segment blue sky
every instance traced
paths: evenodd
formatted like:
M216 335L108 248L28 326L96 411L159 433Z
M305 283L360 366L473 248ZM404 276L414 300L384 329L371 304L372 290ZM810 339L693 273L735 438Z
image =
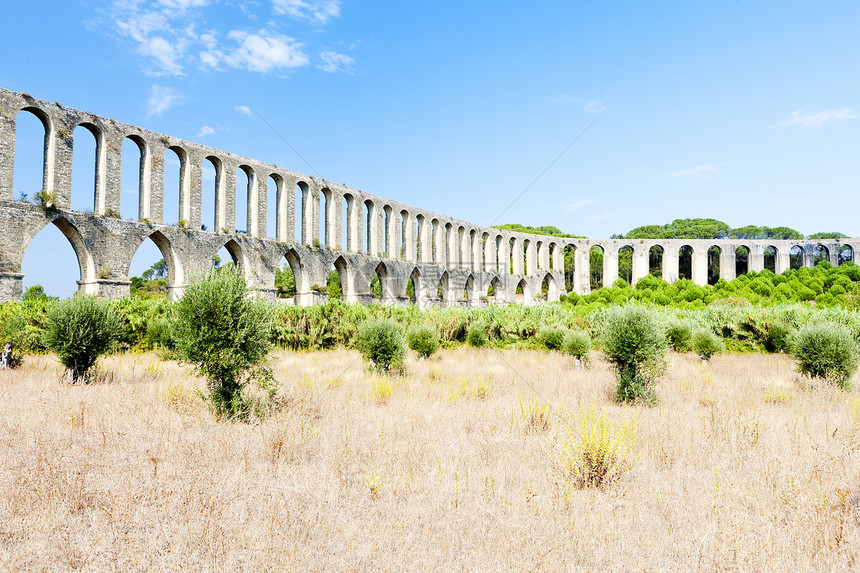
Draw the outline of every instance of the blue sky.
M0 86L272 163L484 225L507 222L554 225L568 232L603 238L642 225L686 217L715 217L733 225L791 226L806 234L833 229L860 236L860 220L852 207L860 191L860 3L844 1L630 2L358 2L347 0L68 0L32 2L8 21L0 40ZM70 259L71 247L40 236L25 259L26 284L42 283L54 294L70 294L78 272L75 261L50 264L50 274L40 271L55 251ZM78 206L91 202L91 176L76 165L72 192ZM36 139L34 122L21 120L18 156L26 158ZM599 115L592 127L499 219L500 213ZM38 190L38 174L16 168L16 188ZM147 245L135 260L135 272L146 268L158 255ZM299 158L256 114L268 121L311 165ZM134 194L124 194L123 215L134 214ZM86 143L75 148L86 158Z

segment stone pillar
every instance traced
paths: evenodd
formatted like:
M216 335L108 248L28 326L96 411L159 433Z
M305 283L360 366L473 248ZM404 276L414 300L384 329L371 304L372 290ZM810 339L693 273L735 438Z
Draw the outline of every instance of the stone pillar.
M814 250L817 245L813 244L804 244L803 247L803 265L810 268L814 266L815 259L815 255Z
M575 254L573 291L581 295L586 295L591 292L590 279L590 257L588 245L587 244L582 247L576 249Z
M452 225L448 227L446 224L445 233L447 244L447 256L446 263L450 268L455 269L459 267L459 233L457 228Z
M0 201L12 201L14 193L13 179L14 175L14 161L16 133L16 116L12 115L12 110L0 110ZM14 292L14 288L7 289L4 285L5 279L0 274L0 297L7 292ZM20 300L20 294L17 299L0 298L0 300ZM21 279L11 279L19 283ZM33 193L28 193L31 197Z
M224 172L222 176L224 201L223 202L223 225L229 235L236 232L236 195L237 191L236 187L237 183L236 168L234 165L224 162Z
M497 272L502 275L509 275L511 270L510 267L510 259L511 257L509 237L502 236L498 248Z
M420 262L425 263L434 262L432 256L432 241L434 241L432 223L425 218L425 219L419 221L420 252L419 254Z
M151 221L151 204L152 200L151 196L152 184L152 155L151 148L148 142L136 142L140 150L139 181L138 214L139 220L147 219Z
M776 274L780 274L784 272L790 268L790 246L787 248L782 248L778 249L776 254L775 261L775 270Z
M248 236L259 237L259 221L260 207L259 203L260 193L256 171L249 168L246 172L248 183L245 191L246 199L246 232Z
M750 242L748 258L748 272L761 272L764 268L764 247L762 244L755 242Z
M97 145L97 180L98 173L103 171L103 183L100 187L97 181L97 193L100 188L102 201L97 201L97 210L100 206L102 211L95 211L102 215L110 211L118 215L121 207L121 200L122 148L122 138L120 133L115 130L111 130L103 134L103 140L100 151Z
M736 248L728 245L721 248L720 259L720 278L729 281L736 279Z
M833 267L839 266L839 252L840 244L836 243L831 244L827 246L829 258L829 261Z
M523 241L519 238L515 238L511 255L513 266L512 274L519 276L525 274L524 264Z
M484 238L482 233L478 230L473 230L474 234L470 234L470 245L472 249L472 268L474 272L482 272L485 270L484 253Z
M321 205L320 192L316 185L309 186L308 197L308 207L306 217L307 221L307 236L305 239L305 244L311 246L320 245L319 236L320 238L320 213Z
M537 275L537 246L534 240L530 240L525 247L525 264L526 262L525 274L532 276Z
M215 227L212 231L218 233L225 232L229 232L227 217L228 210L227 175L228 168L221 160L213 163L216 171L215 176L215 196L214 200L215 216ZM290 241L294 235L288 235ZM292 229L292 224L289 228Z
M327 246L333 250L342 250L343 246L343 215L342 208L343 202L342 195L338 192L330 190L327 205L327 219L326 223L327 235Z
M663 271L663 280L672 283L678 279L679 273L679 248L677 244L674 244L668 247L664 247L662 263Z
M401 213L401 217L403 249L403 260L411 262L417 262L417 251L415 238L416 234L416 222L411 213L407 212L405 214Z
M368 247L368 251L371 256L378 256L382 250L383 238L383 231L384 221L382 209L375 203L371 203L369 209L370 229Z
M619 266L619 250L611 243L609 248L604 248L603 261L603 286L607 287L611 287L618 278Z
M703 286L707 285L708 280L708 268L707 247L698 246L693 248L693 251L691 259L691 267L692 282L699 286Z
M546 242L542 242L540 250L538 254L538 268L542 270L546 270L548 271L552 270L550 262L550 244Z
M257 236L261 238L268 238L268 181L255 174L255 179L257 188L256 215L256 227L255 231Z
M190 224L192 200L192 171L189 152L183 149L182 152L178 153L180 161L179 209L178 210L178 219L184 220L187 226ZM200 228L198 223L197 228Z
M21 273L9 272L0 272L0 301L18 301L22 300L23 292L23 279L25 275Z
M44 189L53 195L56 207L62 209L71 209L71 189L73 154L73 133L74 127L64 115L59 118L54 118L52 124L52 131L46 134L45 149Z
M202 179L203 167L202 163L204 159L199 152L189 152L186 158L189 186L188 200L187 204L183 204L183 211L181 218L186 220L189 228L195 230L200 230L202 222L202 206L203 184Z
M649 248L643 244L639 244L638 247L634 247L632 259L632 286L634 286L643 278L648 275L650 269L649 266Z
M445 245L444 228L438 220L433 228L434 251L432 262L443 265L446 263L445 250Z

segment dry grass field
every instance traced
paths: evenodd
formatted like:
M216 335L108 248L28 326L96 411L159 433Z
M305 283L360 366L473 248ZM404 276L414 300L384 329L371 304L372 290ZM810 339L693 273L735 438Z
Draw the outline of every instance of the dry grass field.
M565 356L538 351L444 350L428 362L409 359L405 377L386 379L368 374L355 351L275 354L271 364L282 386L282 406L273 417L259 424L218 423L194 392L202 383L173 362L162 363L152 354L104 358L100 368L113 374L97 385L70 387L60 385L61 366L51 357L29 357L20 371L0 372L0 567L9 571L286 571L406 570L411 571L661 571L674 570L843 571L860 569L860 393L801 383L788 356L724 354L704 365L692 355L674 355L669 375L659 386L657 407L623 407L611 401L612 375L600 359L589 369L576 370ZM634 419L637 429L634 467L606 488L577 489L553 463L553 453L589 404L605 409L611 420ZM547 404L546 417L526 415L533 400Z

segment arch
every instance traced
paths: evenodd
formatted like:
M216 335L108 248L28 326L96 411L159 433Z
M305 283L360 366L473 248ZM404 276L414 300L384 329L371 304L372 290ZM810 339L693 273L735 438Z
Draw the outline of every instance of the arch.
M40 258L36 263L38 270L34 273L26 273L33 257L28 258L27 254L33 244L40 241L39 237L52 225L61 233L71 246L78 266L78 274L77 286L64 292L56 293L62 296L73 295L75 291L80 290L89 294L97 294L96 283L96 271L93 257L82 235L72 222L62 216L55 219L44 227L30 240L25 249L22 264L22 271L25 275L49 277L57 274L58 270L62 268L64 262L60 261L45 260L44 254L40 252ZM64 253L50 249L48 257L52 257L56 255L63 256Z
M499 277L495 275L491 280L487 291L487 295L488 301L495 302L500 302L504 300L503 286Z
M711 245L707 251L707 284L714 285L719 279L721 275L721 263L722 249L716 245Z
M426 219L423 214L418 214L416 217L416 232L415 236L416 254L416 260L422 262L427 262L427 254L428 250L425 243L428 239L426 236L427 235L426 226Z
M411 303L421 305L425 303L426 299L426 295L421 278L421 274L417 266L412 268L407 284L407 295L409 298Z
M413 221L408 211L404 209L400 211L400 260L415 262L417 250L415 237L416 231Z
M355 199L352 194L347 193L342 196L342 251L356 252L357 249L355 237L353 233L355 229L354 209Z
M684 245L679 248L678 255L678 279L693 280L692 269L693 248L689 245Z
M438 219L433 218L430 223L431 229L431 255L430 262L438 264L443 263L442 255L444 251L440 250L440 244L442 228Z
M338 277L340 290L342 299L346 301L351 301L354 296L354 290L352 282L352 273L349 265L343 256L338 256L332 263L331 267L333 267L336 272ZM327 287L331 288L331 285L329 285L327 280ZM329 296L331 299L331 290L329 290Z
M319 243L322 248L330 248L334 246L335 242L335 236L334 221L336 220L335 211L336 203L333 201L334 197L332 191L327 187L323 187L320 192L320 218Z
M736 276L740 276L746 274L750 271L750 248L745 245L741 245L735 248L735 268Z
M234 212L236 216L235 227L235 232L249 235L253 234L254 226L254 207L256 193L255 176L254 170L248 165L242 164L237 168L235 180L236 184L234 197L235 203L234 208ZM244 186L244 193L240 192Z
M392 235L391 230L394 213L392 207L389 205L385 205L382 210L383 214L383 225L381 253L388 258L402 258L392 251Z
M455 238L453 226L449 221L444 227L444 236L442 249L444 254L442 257L442 261L446 266L451 266L454 261L455 252L451 247L451 243Z
M294 243L297 245L304 245L309 242L310 232L310 222L308 217L309 191L309 187L307 183L303 181L297 181L294 190Z
M789 251L789 269L798 269L804 266L804 252L802 247L798 245L793 245Z
M532 275L534 270L534 266L533 261L530 261L530 252L533 247L533 242L529 239L526 238L521 241L522 249L522 273L519 274Z
M142 240L135 249L132 262L147 240L151 240L157 248L160 253L164 263L163 269L166 274L166 293L169 298L176 298L180 293L181 288L185 283L185 273L181 262L168 238L158 230L156 230ZM145 274L142 278L146 279Z
M589 251L590 275L590 286L592 291L598 290L605 285L604 268L604 248L600 245L593 245Z
M290 248L284 252L282 259L286 261L293 276L294 285L296 294L303 294L309 291L308 285L307 270L303 264L300 256L296 249Z
M380 261L376 266L374 270L370 285L370 290L373 298L379 300L392 300L392 277L385 263Z
M563 268L565 284L565 289L568 293L574 291L575 279L575 268L576 246L572 244L566 244L563 249L562 254L564 258L563 263Z
M541 294L545 301L552 302L559 299L559 290L555 279L551 273L547 273L544 277L541 287Z
M823 245L818 244L813 247L812 252L812 261L813 267L821 262L830 262L830 256L829 249Z
M71 210L82 212L101 212L99 202L104 203L104 197L99 188L99 169L100 165L99 154L103 148L102 143L103 134L96 126L87 122L78 125L72 132L72 141L73 149L72 153L71 194ZM92 137L92 141L87 137L80 137L84 133L89 133Z
M618 278L624 280L628 285L632 285L633 273L633 259L634 253L633 248L629 245L624 245L618 251Z
M469 302L473 301L477 298L477 294L475 284L474 276L470 273L467 277L464 284L463 299L464 301Z
M151 200L149 193L149 149L145 139L135 134L131 134L124 137L122 142L121 159L122 167L120 177L121 187L120 214L122 218L131 220L148 218L150 214ZM136 203L131 201L131 197L137 197Z
M772 272L776 274L777 270L778 250L774 245L769 245L765 247L763 254L763 268Z
M376 207L374 202L367 198L363 203L363 211L364 215L363 220L365 228L363 235L364 246L361 252L376 256L376 233L377 227L375 223L376 213Z
M438 283L436 296L442 304L446 304L450 302L449 287L449 276L447 271L444 271L441 275Z
M854 261L854 251L853 247L847 244L843 244L838 247L838 254L837 261L840 266L847 263Z
M187 154L183 148L176 146L170 146L165 148L163 160L164 172L162 202L162 215L161 222L170 225L178 225L182 218L181 213L180 199L182 195L183 183L186 173L187 165Z
M33 107L24 107L18 112L16 119L15 146L13 158L13 194L15 198L35 199L36 194L43 190L49 193L53 193L53 163L47 159L53 151L54 141L50 117L40 109ZM34 140L41 140L38 148ZM36 127L34 120L39 122L40 128Z
M224 183L224 164L217 156L209 155L202 160L201 167L201 228L215 232L221 232L222 228L226 231L226 199L223 187Z
M515 292L515 298L518 303L525 305L529 304L531 301L531 297L529 291L528 284L524 278L518 282Z
M286 220L284 207L284 180L278 173L272 173L266 178L267 195L266 199L267 207L267 229L266 234L268 238L273 239L279 242L283 242L284 238L287 234L285 226Z
M663 266L664 248L660 245L652 245L649 250L649 274L658 278L663 278Z
M230 255L233 263L241 268L245 276L248 277L250 272L250 266L247 257L239 243L234 239L230 239L223 244L221 248L224 248Z

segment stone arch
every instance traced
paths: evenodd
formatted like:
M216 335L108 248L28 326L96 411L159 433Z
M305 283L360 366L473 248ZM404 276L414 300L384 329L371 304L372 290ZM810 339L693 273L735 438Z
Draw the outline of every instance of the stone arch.
M560 296L559 290L555 279L551 273L547 273L543 279L541 287L541 294L546 301L551 302L559 300Z
M353 281L353 273L346 259L342 256L338 256L332 263L332 265L337 272L340 280L343 300L346 302L351 302L355 296Z
M331 248L335 247L335 241L336 233L334 227L336 219L335 213L336 205L332 191L327 187L323 187L320 192L320 228L319 239L321 248Z
M291 247L283 253L283 257L287 262L293 274L296 288L296 294L301 295L306 294L309 290L309 282L307 270L305 266L302 262L301 257L296 249Z
M149 218L151 210L150 177L150 167L151 163L150 148L146 140L137 134L128 134L123 139L123 144L128 141L134 144L138 151L137 162L138 179L137 184L137 211L132 218L140 220L140 219ZM122 150L122 165L126 166L128 163L125 156L125 149ZM126 211L131 212L131 209L123 209L124 200L120 199L120 205L121 213Z
M677 255L678 259L678 279L693 280L693 271L692 267L693 261L693 254L694 252L692 246L685 244L679 248Z
M530 295L528 282L523 278L518 282L515 291L515 298L517 302L521 304L526 305L530 304L532 301L531 295Z
M605 253L602 245L596 244L589 249L590 285L592 291L595 291L605 286L606 280L604 276L604 269Z
M208 155L202 160L201 167L201 214L202 224L209 220L213 226L207 229L216 232L220 232L226 228L227 213L226 192L224 185L225 178L224 175L225 168L221 159L214 155ZM214 172L214 180L210 189L207 189L207 184L202 181L202 174L205 173L207 162ZM204 207L208 204L211 208L211 219L203 213Z
M26 195L33 199L35 193L41 190L54 194L54 167L53 156L55 152L56 141L51 119L41 108L26 106L19 110L16 116L15 147L12 157L13 194L18 197ZM22 144L23 140L21 131L28 129L21 120L22 111L33 117L41 124L42 132L42 143L38 153L38 167L40 174L38 182L31 187L26 175L35 170L30 168L36 166L36 158L33 156L33 165L29 165L29 159L25 162L21 160L30 153L25 153ZM57 206L61 208L69 207L56 194L54 198Z
M427 299L420 271L416 265L412 270L407 281L407 294L412 304L423 305ZM411 295L409 292L411 289Z
M649 248L649 274L658 278L663 278L663 271L664 265L663 261L664 255L664 248L660 245L654 245Z
M735 276L740 276L747 273L751 270L750 263L750 248L746 245L740 245L735 248Z
M287 194L284 187L285 182L282 176L277 173L270 173L266 181L267 185L267 238L274 239L279 242L284 242L288 235L287 226ZM274 183L274 193L271 193L271 185L269 181Z
M572 293L575 289L575 263L577 246L573 244L566 244L560 254L564 258L561 266L563 270L565 285L565 290Z
M707 251L707 284L714 285L721 278L721 268L722 248L717 245L711 245Z
M829 249L825 246L821 244L816 244L812 249L812 265L814 266L821 262L830 262L830 256Z
M779 251L775 245L767 245L763 251L763 268L777 274Z
M342 198L342 250L349 252L357 252L355 228L355 197L349 193L345 193Z
M426 219L424 215L419 213L416 217L416 231L415 236L416 256L416 260L422 262L428 262L427 257L428 250L426 244L428 241L432 243L432 239L427 238Z
M78 289L88 294L99 294L96 282L97 276L97 271L93 256L84 238L76 226L66 218L61 216L56 218L40 230L36 236L52 223L69 242L75 254L79 268ZM35 237L35 235L28 243L23 252L25 259L27 250Z
M852 246L847 244L843 244L838 247L838 254L837 261L840 266L847 263L854 261L854 250Z
M105 208L103 162L100 156L104 149L104 135L101 129L90 122L81 122L76 125L70 126L72 146L71 185L71 209L77 211L90 211L97 214L104 214ZM87 132L93 137L94 146L92 158L89 157L89 153L82 149L83 141L79 136L80 130ZM80 194L83 189L79 183L83 180L86 183L91 174L92 178L92 186L82 198ZM91 166L79 166L79 162L84 159L93 161ZM74 145L76 138L78 145ZM83 158L80 154L86 154Z
M141 241L134 250L135 255L142 245L149 239L155 244L162 256L167 268L167 281L168 297L174 299L178 297L186 283L184 267L171 242L164 234L157 230L155 230Z
M375 234L377 229L376 220L377 211L375 203L370 199L365 199L362 204L363 212L364 215L362 220L364 224L364 231L362 239L364 245L360 252L376 256L377 247Z
M190 210L190 199L187 192L189 187L188 182L189 173L188 154L183 147L176 145L170 145L165 149L163 158L165 171L164 183L162 187L162 215L161 222L170 225L178 225L180 221L188 221L183 216L185 210L183 202L189 202ZM167 174L168 152L172 152L176 157L179 163L178 180L175 194L168 192L173 190L167 187ZM173 215L177 216L175 221Z
M464 283L463 300L467 302L472 302L476 300L479 296L476 288L476 282L473 275L469 273Z
M489 301L494 302L501 302L505 299L502 282L498 276L493 276L488 287L487 292L487 297Z
M256 171L250 166L243 163L238 166L236 172L235 182L236 187L234 197L234 212L236 215L236 231L251 236L259 233L255 228L257 220L256 213L256 207L258 203L258 193L256 181ZM241 180L240 173L244 174L246 183L244 193L240 193L240 188Z
M619 248L617 255L618 257L618 274L617 278L621 279L629 285L633 285L633 268L634 250L632 246L628 245L624 245Z
M399 258L405 261L416 262L416 251L415 228L414 221L409 213L405 208L400 211L400 247Z
M229 239L218 249L223 248L230 254L233 263L241 268L245 276L248 277L250 272L250 265L247 256L239 243L234 239Z
M450 267L454 262L455 253L451 246L452 240L456 240L455 238L453 225L449 221L444 225L443 240L443 250L442 263Z
M375 267L371 276L370 291L373 298L380 299L384 301L389 301L393 299L393 277L387 266L384 262L380 261ZM379 280L379 291L378 295L372 287L374 276Z
M437 289L436 296L444 306L445 305L450 302L449 275L447 271L443 271L440 277Z
M311 227L311 222L309 216L308 209L310 202L310 188L307 182L300 180L296 182L294 190L294 244L299 245L305 245L310 243Z
M802 246L798 245L792 245L789 250L789 269L799 269L805 265L804 256L804 250Z

